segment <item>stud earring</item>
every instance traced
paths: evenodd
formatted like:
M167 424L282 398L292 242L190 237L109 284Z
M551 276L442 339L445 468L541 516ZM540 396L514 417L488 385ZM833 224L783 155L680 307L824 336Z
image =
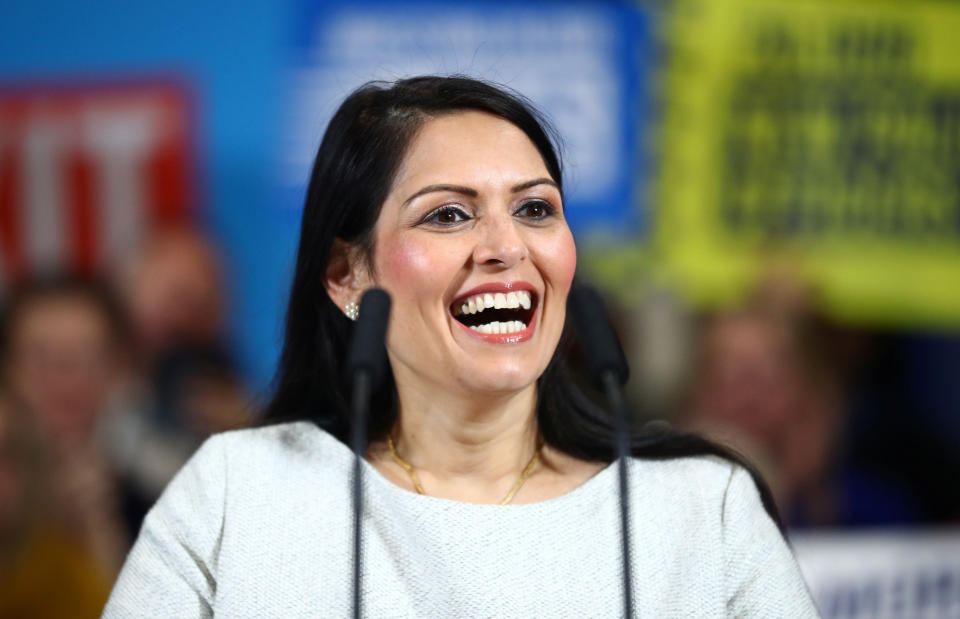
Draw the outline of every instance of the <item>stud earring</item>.
M350 320L355 321L357 320L359 313L359 305L353 301L349 301L346 305L344 309L344 313Z

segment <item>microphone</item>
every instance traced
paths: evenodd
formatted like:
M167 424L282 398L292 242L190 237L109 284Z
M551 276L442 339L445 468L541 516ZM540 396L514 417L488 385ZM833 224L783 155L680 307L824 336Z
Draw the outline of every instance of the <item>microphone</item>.
M365 292L361 300L358 319L355 324L346 362L347 377L352 381L352 418L351 447L355 454L352 493L354 535L353 544L353 617L358 619L361 615L362 534L363 495L362 488L363 458L366 450L368 409L371 393L383 378L388 364L384 344L391 303L389 295L382 289L374 288Z
M361 299L358 318L354 325L353 335L346 361L346 370L349 376L356 376L358 372L366 372L374 387L382 380L387 364L384 343L389 316L391 301L387 292L379 288L371 288L365 292Z
M581 284L573 288L569 294L567 308L584 355L588 370L595 385L605 393L614 415L616 427L616 449L618 461L621 534L621 548L624 600L624 616L628 619L633 616L632 575L630 552L629 507L629 493L627 459L630 455L629 442L629 420L622 389L629 375L629 369L619 341L608 319L602 299L596 289Z
M576 285L571 290L568 297L568 311L572 320L592 379L598 389L604 390L606 381L611 378L615 380L618 387L625 384L629 376L629 369L619 341L607 317L603 301L596 289L585 285Z

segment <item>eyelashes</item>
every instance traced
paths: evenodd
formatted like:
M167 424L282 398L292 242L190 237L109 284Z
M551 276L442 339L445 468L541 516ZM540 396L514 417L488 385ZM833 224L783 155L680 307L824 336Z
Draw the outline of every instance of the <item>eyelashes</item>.
M535 199L528 201L521 205L518 209L514 211L514 216L525 212L527 217L534 220L543 220L556 214L557 210L552 204L544 200Z
M450 226L472 218L462 209L453 205L444 205L430 212L420 223L433 224L443 226Z
M430 211L419 223L440 227L452 227L474 218L458 205L447 204ZM540 222L557 215L557 208L548 201L540 199L533 199L525 202L512 212L513 216L522 218L532 222Z

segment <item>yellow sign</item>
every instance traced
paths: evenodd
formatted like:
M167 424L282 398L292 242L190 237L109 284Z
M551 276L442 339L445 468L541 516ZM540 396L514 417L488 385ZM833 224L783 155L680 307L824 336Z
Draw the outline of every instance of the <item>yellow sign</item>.
M826 310L838 318L903 325L960 327L960 5L944 2L733 0L692 0L679 3L669 22L670 60L665 75L661 162L656 193L657 252L669 273L693 301L706 305L732 301L743 294L769 260L791 260L799 274L813 283Z

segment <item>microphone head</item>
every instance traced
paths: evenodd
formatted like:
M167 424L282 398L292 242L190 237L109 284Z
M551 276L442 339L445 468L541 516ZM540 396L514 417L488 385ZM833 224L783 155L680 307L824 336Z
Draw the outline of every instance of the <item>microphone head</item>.
M621 346L607 315L602 298L595 288L584 285L575 285L568 296L567 311L571 319L592 380L597 387L602 389L604 373L612 372L621 386L625 384L629 375L629 369Z
M365 292L361 299L358 317L354 325L353 334L346 361L346 372L350 378L360 370L368 371L373 385L379 384L385 374L387 363L385 344L385 338L389 317L391 301L389 295L381 288L372 288Z

